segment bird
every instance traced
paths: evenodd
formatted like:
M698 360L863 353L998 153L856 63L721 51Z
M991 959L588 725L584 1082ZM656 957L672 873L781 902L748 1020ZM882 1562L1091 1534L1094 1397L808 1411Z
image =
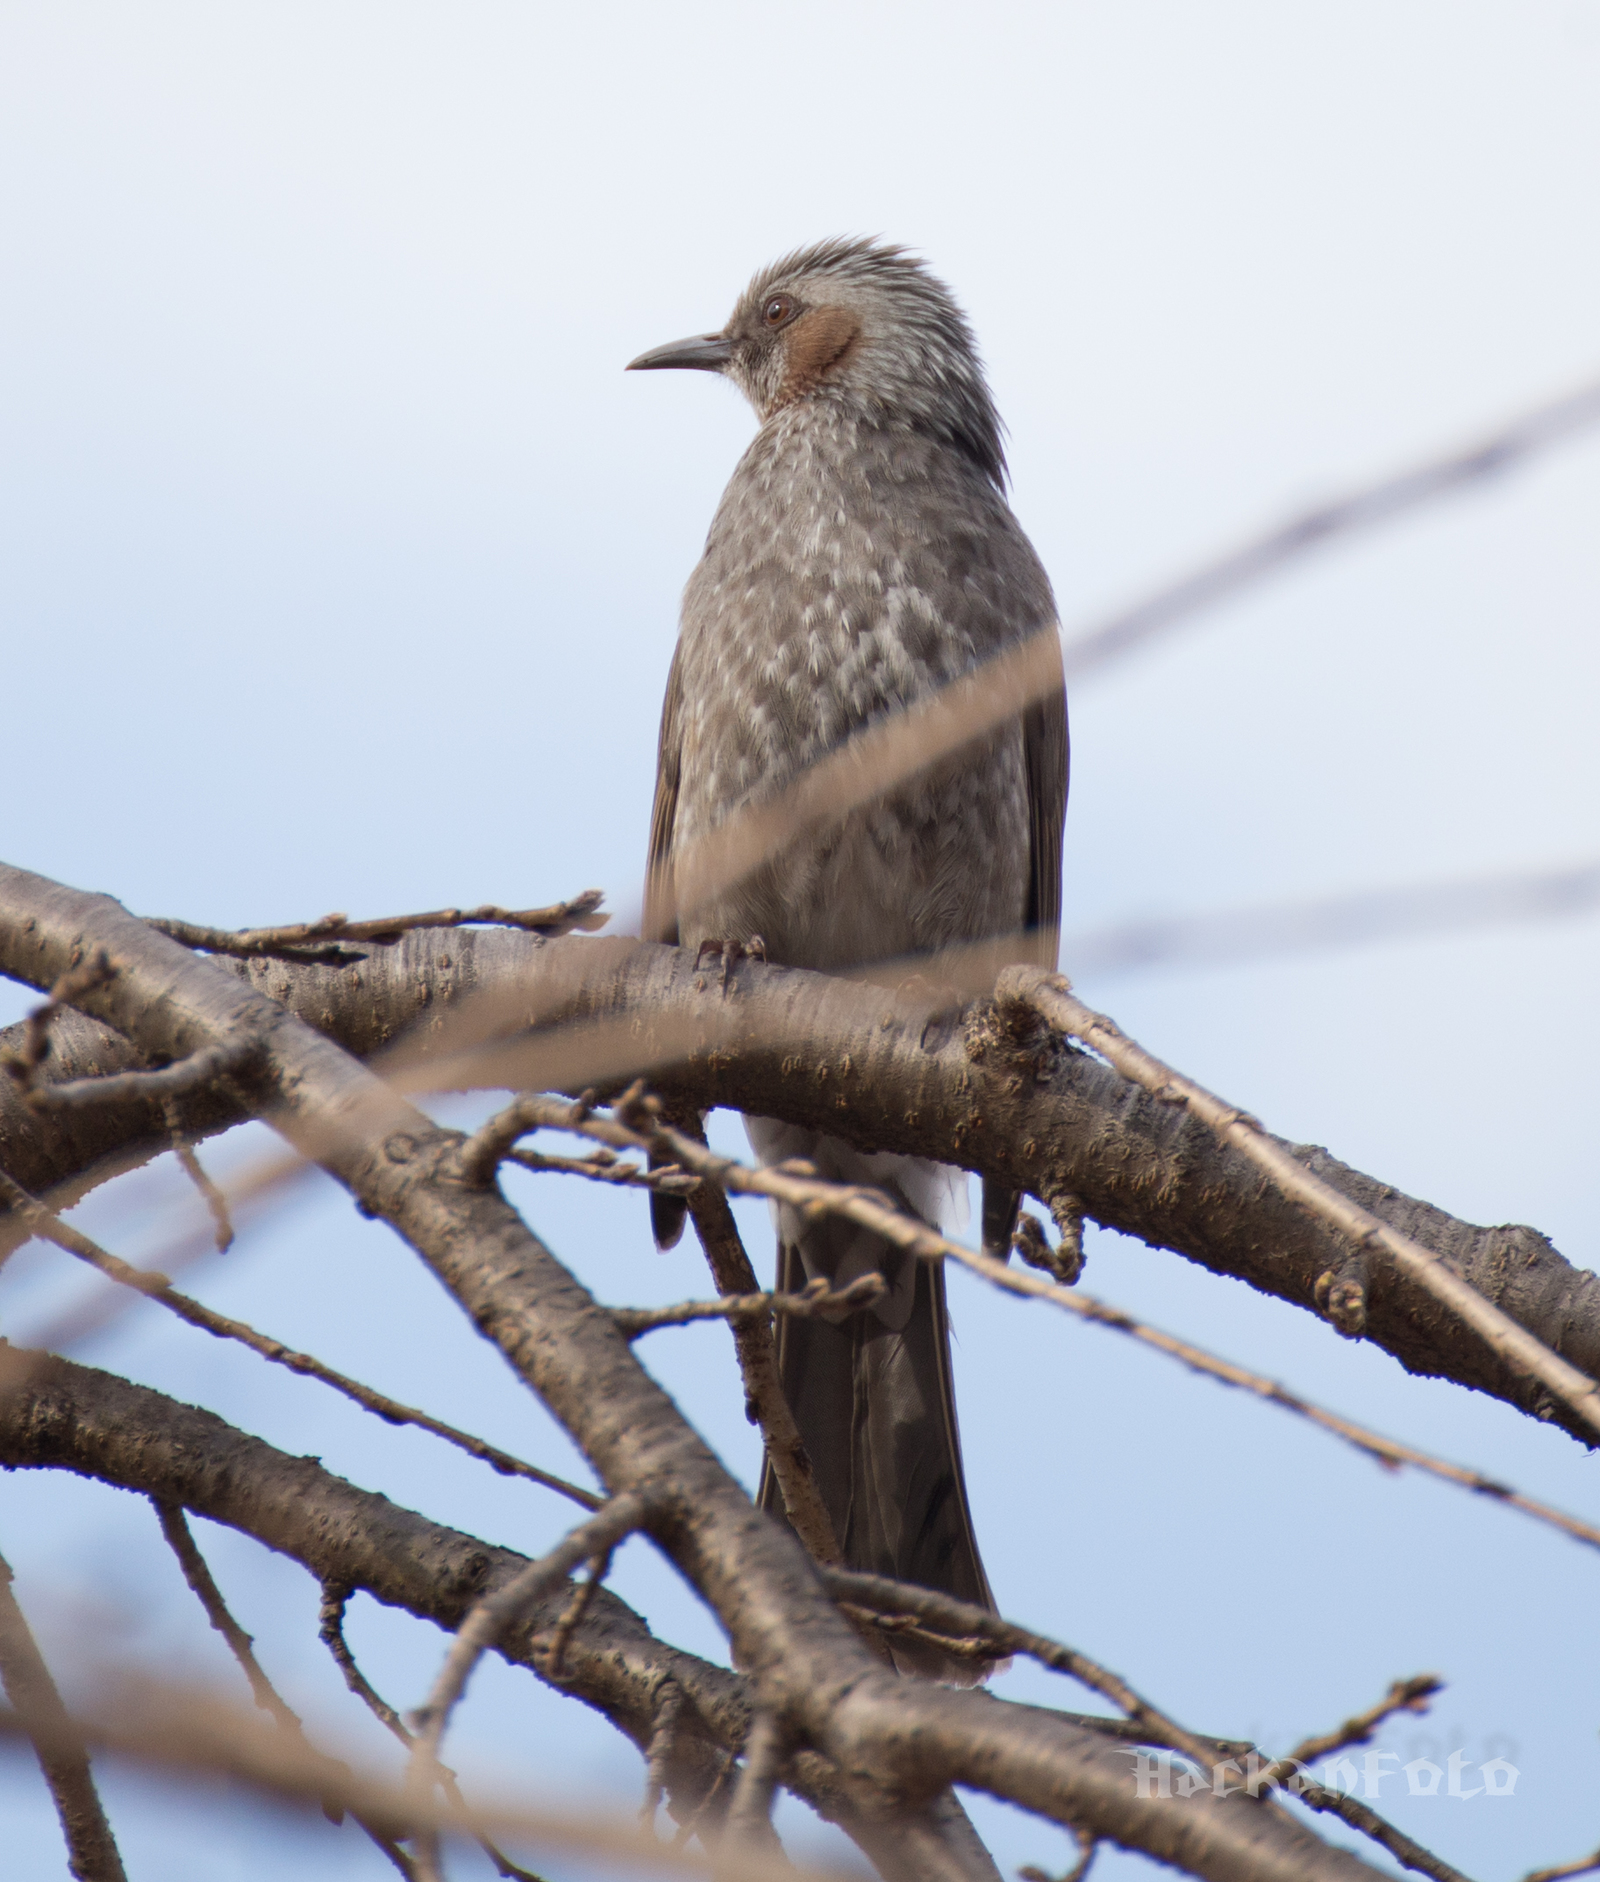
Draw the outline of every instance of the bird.
M833 972L926 955L966 942L999 941L998 959L1055 966L1070 748L1064 682L987 735L825 828L808 832L697 907L680 903L676 862L736 814L770 799L851 736L912 706L1056 622L1050 580L1007 502L1004 433L966 314L922 258L881 239L837 238L799 249L755 274L722 329L643 352L628 369L717 372L746 394L759 426L726 487L687 587L662 711L642 928L646 938L712 951L738 944L785 965ZM820 1277L837 1287L875 1270L886 1284L876 1304L843 1319L778 1317L779 1373L847 1566L908 1581L995 1610L970 1513L956 1417L944 1272L855 1224L778 1207L777 1287L790 1292ZM872 1184L931 1225L965 1199L965 1176L924 1160L878 1152L772 1119L749 1117L745 1128L763 1164L804 1157L826 1178ZM1007 1256L1020 1202L1015 1191L985 1180L982 1213L984 1247ZM650 1196L657 1245L671 1247L684 1226L682 1197ZM937 1650L897 1649L902 1670L971 1679ZM782 1520L783 1504L768 1464L758 1499Z

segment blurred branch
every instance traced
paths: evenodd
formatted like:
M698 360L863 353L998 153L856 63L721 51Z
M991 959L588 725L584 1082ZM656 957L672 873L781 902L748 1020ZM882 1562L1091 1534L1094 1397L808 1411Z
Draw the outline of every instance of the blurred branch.
M1062 636L1056 623L1039 623L1036 632L925 698L856 733L769 796L739 811L673 856L671 894L680 915L716 901L806 833L832 825L861 806L885 795L1075 679L1147 645L1166 632L1332 540L1364 530L1498 475L1600 421L1600 385L1590 385L1517 416L1487 435L1277 524L1092 626Z
M1433 501L1465 491L1526 462L1600 422L1600 385L1590 384L1519 415L1477 439L1291 516L1096 624L1069 636L1063 652L1067 678L1072 679L1151 644L1163 633L1239 591L1293 563L1310 550L1402 516Z
M280 1801L320 1807L326 1800L384 1826L395 1837L419 1828L473 1835L494 1831L533 1838L575 1855L597 1855L632 1865L702 1876L712 1874L711 1860L643 1835L635 1823L607 1820L591 1807L580 1810L538 1809L506 1797L463 1809L402 1790L377 1773L353 1769L203 1691L146 1682L138 1687L124 1680L114 1700L69 1722L71 1737L178 1775L228 1777ZM843 1882L823 1871L800 1871L759 1862L748 1869L752 1882ZM0 1712L0 1735L17 1735L25 1730L17 1714Z
M291 1456L213 1415L102 1371L0 1344L0 1463L11 1468L67 1469L189 1510L232 1528L302 1565L321 1585L332 1581L453 1632L479 1594L512 1578L527 1558L432 1521L341 1479L312 1458ZM679 1652L656 1639L633 1611L603 1589L567 1649L564 1691L578 1694L642 1749L649 1743L658 1688L670 1678L689 1699L678 1733L672 1780L697 1799L716 1774L718 1750L739 1744L748 1720L739 1676ZM553 1598L498 1641L501 1657L542 1677L537 1641L558 1619L560 1601Z
M1450 882L1396 887L1300 901L1128 923L1062 936L1062 957L1075 978L1159 967L1221 966L1277 954L1388 941L1423 933L1450 934L1493 925L1581 916L1600 908L1600 861L1555 870L1506 872Z
M82 1739L74 1729L54 1681L13 1592L11 1567L0 1557L0 1678L21 1729L31 1742L55 1805L67 1849L69 1871L80 1882L125 1882L125 1873L113 1832L101 1804Z

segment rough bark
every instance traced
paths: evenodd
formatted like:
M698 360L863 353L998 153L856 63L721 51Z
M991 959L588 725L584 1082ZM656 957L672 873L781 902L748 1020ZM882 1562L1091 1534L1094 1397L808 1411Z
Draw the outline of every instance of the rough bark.
M1075 1195L1091 1217L1319 1314L1317 1280L1345 1264L1348 1250L1202 1127L1142 1094L1096 1060L1040 1033L1017 1038L983 1005L943 1015L868 985L744 962L725 996L682 951L620 940L561 940L485 931L413 933L394 945L346 950L338 961L218 963L363 1058L395 1046L414 1067L436 1062L453 1085L595 1084L647 1069L684 1104L727 1106L825 1127L864 1146L911 1151L959 1163L1042 1196ZM1296 1156L1367 1209L1440 1255L1501 1310L1590 1376L1600 1378L1600 1276L1573 1267L1534 1228L1473 1226L1341 1163L1318 1147L1290 1146ZM0 1081L0 1161L25 1187L72 1196L167 1146L160 1106L132 1101L40 1117ZM1583 1436L1569 1415L1495 1357L1417 1288L1376 1268L1367 1276L1367 1336L1411 1370L1482 1390ZM110 1026L64 1015L45 1075L54 1081L123 1069L141 1060ZM214 1089L185 1100L184 1122L197 1136L239 1120L240 1107ZM13 947L5 970L47 985L36 945Z
M871 1816L898 1809L921 1835L937 1835L930 1807L950 1785L966 1784L1202 1875L1242 1882L1373 1875L1368 1865L1323 1843L1274 1804L1239 1798L1137 1799L1119 1752L1055 1714L900 1678L880 1666L832 1605L798 1542L763 1516L638 1362L612 1319L543 1246L499 1193L461 1180L459 1135L441 1130L355 1060L240 976L190 954L113 903L7 868L0 871L0 969L46 986L99 946L118 963L115 976L81 1003L128 1038L150 1064L245 1044L252 1057L237 1073L247 1104L343 1184L366 1213L384 1219L416 1251L579 1445L609 1491L647 1490L655 1512L647 1532L718 1615L764 1709L842 1772L853 1802Z

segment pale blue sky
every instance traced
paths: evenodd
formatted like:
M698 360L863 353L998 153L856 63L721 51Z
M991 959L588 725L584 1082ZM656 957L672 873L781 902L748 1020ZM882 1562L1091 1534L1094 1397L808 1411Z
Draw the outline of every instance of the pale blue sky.
M924 251L971 311L1010 431L1015 504L1050 569L1069 626L1299 502L1427 450L1600 371L1600 6L1593 0L1157 4L750 6L34 5L0 4L0 592L9 770L0 853L145 911L239 924L488 900L525 905L596 884L625 906L636 890L677 596L752 419L734 394L698 375L623 376L644 346L719 323L753 268L800 241L879 231ZM1511 1802L1389 1801L1395 1819L1485 1882L1576 1855L1596 1842L1595 1561L1489 1504L1379 1472L1277 1414L957 1279L958 1379L976 1516L1003 1606L1103 1658L1196 1728L1292 1740L1426 1667L1451 1681L1433 1720L1394 1728L1384 1744L1514 1748L1525 1775ZM1587 857L1599 849L1600 437L1478 495L1310 563L1079 691L1066 867L1068 926ZM1529 1221L1594 1266L1600 1201L1594 1145L1594 921L1086 985L1137 1037L1269 1121L1475 1221ZM197 1279L205 1297L391 1390L563 1468L565 1446L405 1251L330 1195L311 1194ZM1600 1516L1594 1467L1573 1443L1167 1256L1097 1235L1084 1285L1390 1431ZM83 1354L195 1400L442 1518L530 1548L562 1527L561 1509L142 1310ZM96 1486L14 1476L0 1483L0 1549L58 1658L91 1642L228 1677L140 1505ZM523 1676L496 1669L475 1685L457 1744L528 1784L636 1798L639 1762L618 1738ZM189 1831L112 1785L134 1875L328 1878L389 1873L345 1832L283 1828L235 1806ZM675 1298L704 1286L687 1253L655 1257L637 1201L527 1185L529 1220L608 1299ZM352 1713L314 1638L315 1591L300 1570L210 1530L205 1543L272 1667L325 1731ZM646 1354L737 1468L756 1466L719 1329L660 1337ZM85 1215L121 1252L153 1251L197 1205L159 1168L97 1199ZM440 1642L367 1606L352 1631L396 1704L422 1697ZM66 1874L35 1777L0 1765L0 1817L31 1878ZM721 1651L693 1600L635 1544L617 1586L685 1645ZM7 1273L3 1313L19 1338L79 1285L36 1250ZM1064 1866L1061 1837L986 1810L1001 1861ZM1001 1689L1075 1706L1074 1691L1020 1672ZM1101 1877L1152 1874L1134 1858L1103 1856Z

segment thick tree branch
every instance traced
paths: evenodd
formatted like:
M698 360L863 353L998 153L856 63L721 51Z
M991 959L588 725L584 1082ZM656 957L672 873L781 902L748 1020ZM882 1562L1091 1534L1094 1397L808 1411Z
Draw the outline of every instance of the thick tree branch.
M237 963L233 970L361 1056L380 1054L403 1036L413 1078L505 1089L543 1082L558 1088L670 1068L672 1092L687 1106L726 1105L826 1128L863 1146L920 1152L1014 1182L1044 1197L1077 1195L1091 1217L1320 1314L1317 1281L1348 1256L1342 1241L1263 1183L1246 1159L1175 1108L1157 1103L1090 1057L1044 1034L1013 1033L982 1005L962 1017L933 1013L871 987L794 970L742 962L727 999L708 992L684 951L611 940L543 942L511 932L418 933L345 966ZM1360 1205L1431 1250L1502 1311L1591 1377L1600 1377L1600 1277L1572 1266L1532 1228L1472 1226L1339 1163L1320 1148L1289 1146L1296 1159ZM0 1080L0 1166L59 1206L167 1147L160 1107L134 1100L43 1120ZM1368 1290L1365 1335L1417 1374L1450 1378L1583 1434L1550 1397L1505 1367L1419 1288L1383 1277ZM138 1051L103 1022L62 1014L42 1078L88 1076L141 1064ZM197 1138L245 1115L237 1099L216 1091L187 1098L184 1122ZM0 968L49 986L32 935L15 935ZM531 1014L542 1031L521 1033Z

